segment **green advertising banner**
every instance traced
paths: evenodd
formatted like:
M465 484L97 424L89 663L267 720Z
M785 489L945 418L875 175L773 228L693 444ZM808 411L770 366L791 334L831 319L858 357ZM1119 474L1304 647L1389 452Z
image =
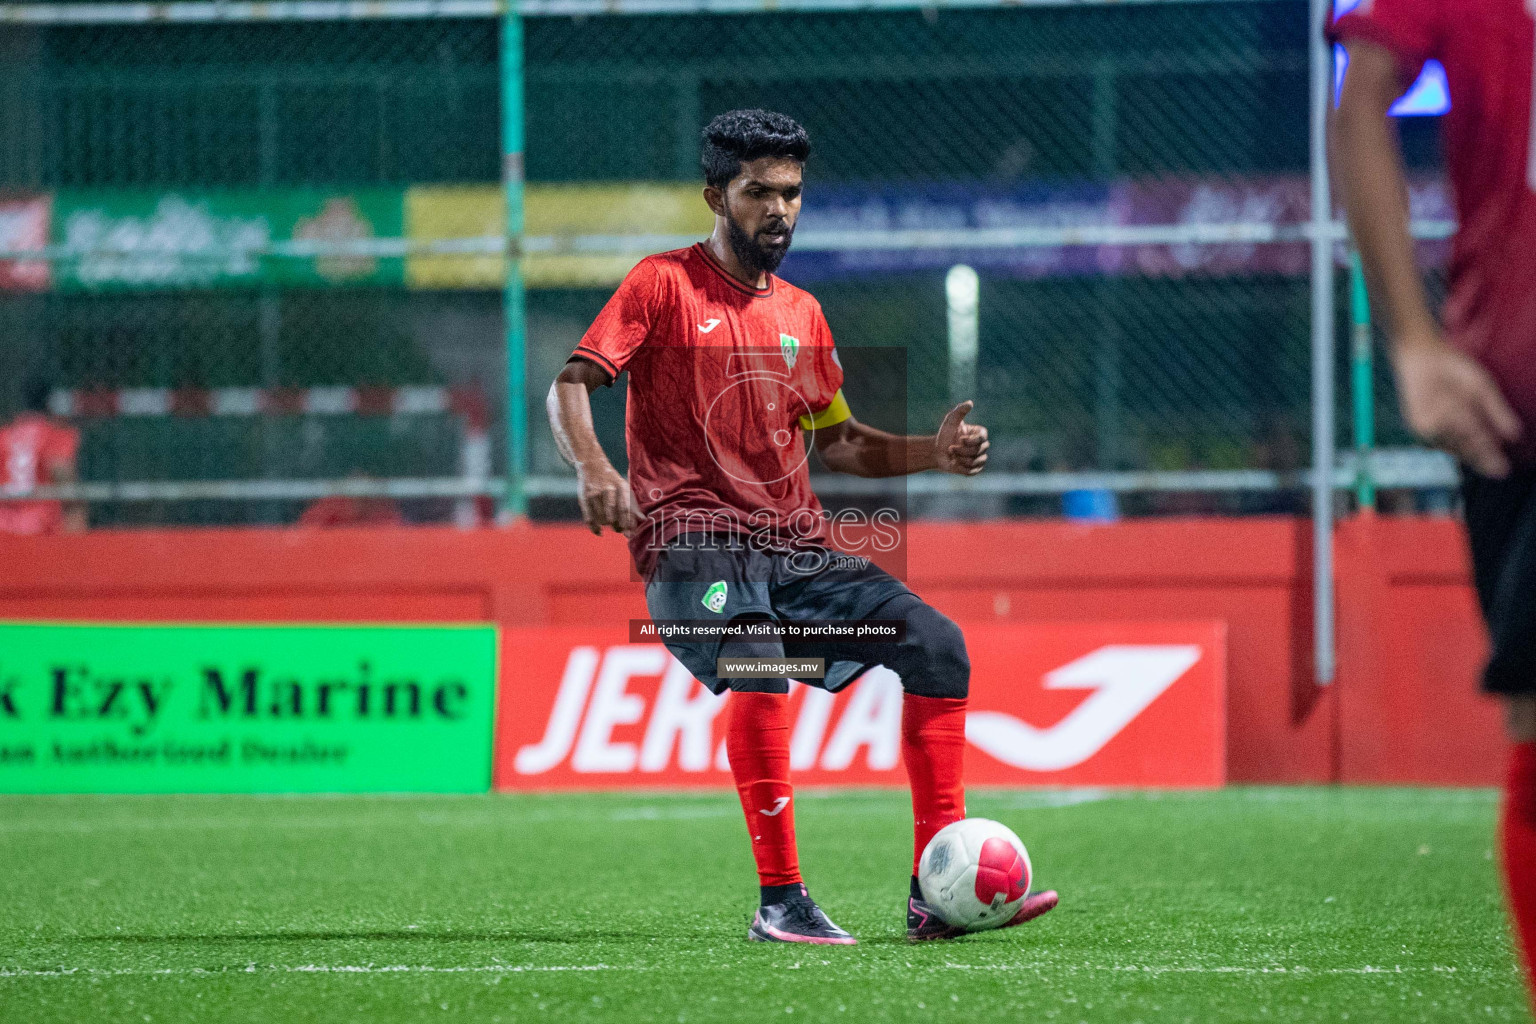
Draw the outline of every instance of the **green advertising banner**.
M62 189L54 197L52 241L65 254L55 267L54 287L61 290L92 290L217 287L271 283L290 285L401 285L404 280L404 259L364 255L282 256L267 254L276 243L365 243L371 239L398 239L403 231L403 192L398 189L365 189L342 193L320 190L135 192Z
M0 793L329 792L481 792L489 789L496 678L497 633L494 626L205 626L0 624Z

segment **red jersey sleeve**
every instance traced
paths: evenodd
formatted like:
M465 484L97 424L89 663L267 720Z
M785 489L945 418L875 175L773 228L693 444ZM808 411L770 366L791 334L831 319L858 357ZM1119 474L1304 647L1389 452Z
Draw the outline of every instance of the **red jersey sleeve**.
M816 372L820 389L829 398L842 388L844 381L844 372L835 348L831 330L819 305L817 305L814 316L816 365Z
M1444 3L1440 0L1360 0L1358 6L1333 20L1328 31L1328 38L1334 42L1364 40L1376 43L1393 52L1408 77L1416 75L1426 60L1438 57L1442 35L1441 27Z
M616 377L651 334L657 320L663 281L654 260L646 259L632 269L606 304L574 350L573 357L583 358L595 363Z
M830 329L819 306L815 308L812 325L813 335L808 350L812 363L813 386L805 396L812 409L812 416L799 418L801 427L808 430L834 425L850 418L851 412L841 391L844 380L843 367L835 349Z

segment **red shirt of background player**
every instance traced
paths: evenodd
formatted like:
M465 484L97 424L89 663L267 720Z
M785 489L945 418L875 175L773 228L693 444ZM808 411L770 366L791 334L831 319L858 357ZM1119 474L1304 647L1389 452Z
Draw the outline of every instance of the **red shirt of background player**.
M1455 238L1447 301L1442 315L1447 340L1485 366L1527 428L1515 454L1524 462L1536 462L1536 191L1531 146L1533 68L1536 28L1523 0L1368 0L1335 21L1329 34L1336 42L1357 39L1375 42L1397 55L1405 81L1415 77L1427 59L1437 59L1445 66L1452 103L1444 125L1449 176L1453 187L1460 228Z
M79 448L79 434L77 430L39 413L27 411L0 430L0 487L12 492L26 493L36 487L53 483L72 473ZM0 501L0 533L35 535L60 532L64 524L63 503L56 501Z
M627 369L630 376L626 413L628 479L644 521L629 539L639 573L649 577L656 552L682 532L727 528L755 534L765 530L776 543L829 543L822 507L811 487L803 432L814 417L832 407L844 380L829 329L817 299L771 274L765 288L753 289L727 273L700 243L689 248L649 257L631 271L573 352L615 376Z

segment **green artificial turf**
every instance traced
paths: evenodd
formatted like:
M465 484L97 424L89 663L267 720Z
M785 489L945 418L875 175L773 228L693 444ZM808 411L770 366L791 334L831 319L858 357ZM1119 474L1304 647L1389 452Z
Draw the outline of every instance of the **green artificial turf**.
M1491 846L1496 800L1488 791L1236 789L1180 794L972 792L969 813L1006 822L1030 845L1038 881L1062 891L1061 908L1029 926L948 943L910 946L902 940L910 822L903 792L803 793L797 807L803 865L813 896L861 941L855 948L748 944L744 934L757 892L734 794L435 797L0 797L0 1020L34 1023L105 1021L497 1021L924 1020L1089 1022L1332 1021L1529 1021L1509 949Z

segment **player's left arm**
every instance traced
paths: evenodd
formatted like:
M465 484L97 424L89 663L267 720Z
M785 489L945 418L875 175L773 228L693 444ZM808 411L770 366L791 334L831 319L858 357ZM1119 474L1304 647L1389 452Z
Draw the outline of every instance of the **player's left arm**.
M974 403L967 400L948 412L935 435L897 435L862 424L849 413L837 422L815 427L814 445L824 465L830 470L868 478L900 476L930 470L973 476L981 472L986 462L989 443L986 427L964 421Z

